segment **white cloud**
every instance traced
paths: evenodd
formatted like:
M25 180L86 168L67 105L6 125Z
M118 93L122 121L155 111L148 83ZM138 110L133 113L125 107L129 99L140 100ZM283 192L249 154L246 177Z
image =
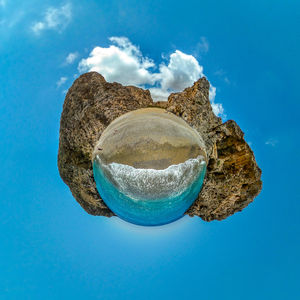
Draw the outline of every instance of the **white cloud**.
M69 53L67 57L66 56L66 61L64 61L68 64L72 64L78 57L78 53L76 52L72 53Z
M224 109L221 103L219 103L211 102L212 109L215 115L223 118L226 118L226 115L224 113Z
M45 29L46 26L45 23L41 22L37 22L32 26L32 30L36 33L38 33L44 29Z
M53 7L49 7L46 11L42 20L34 23L31 28L34 33L36 34L40 34L43 30L50 29L55 30L59 32L62 32L70 22L72 17L72 10L71 5L72 4L68 3L57 8Z
M195 53L197 55L204 54L208 52L209 50L209 44L208 40L204 37L201 37L199 42L197 43Z
M278 140L274 138L269 138L265 143L266 145L270 145L270 146L274 147L278 144Z
M25 15L25 11L21 10L19 10L13 13L12 14L8 19L8 17L5 19L0 20L0 26L2 30L4 29L7 34L9 31L9 29L11 29L20 23L22 19L23 19Z
M59 87L63 85L67 80L69 78L65 77L61 77L56 83L57 87Z
M226 118L226 115L224 113L224 109L221 103L215 103L216 91L216 87L215 87L211 84L210 83L209 95L209 99L211 103L212 109L215 114L215 115L220 116L224 118Z
M184 54L183 52L177 50L170 55L170 60L168 65L162 64L160 66L160 72L159 76L161 88L164 91L180 91L187 87L191 85L197 80L201 77L204 76L203 71L203 67L199 65L198 61L191 55Z
M214 102L216 95L216 87L215 87L211 84L210 83L209 96L209 100L212 102Z
M224 78L225 83L230 84L230 81L228 77L226 75Z
M147 57L143 57L139 49L134 45L125 37L111 37L110 41L115 45L111 45L107 48L101 47L95 47L92 51L87 59L82 59L79 64L78 68L80 72L91 71L96 71L102 74L107 81L111 82L115 81L127 85L135 85L142 86L146 84L154 85L157 76L148 69L155 66L152 60L148 59Z
M87 58L83 59L79 62L78 68L79 72L96 71L102 74L108 82L118 82L124 85L132 85L149 88L153 99L156 100L167 100L170 93L180 91L190 86L201 77L204 76L203 72L203 68L198 62L194 56L186 54L178 50L171 54L167 64L163 62L157 67L154 62L150 58L143 56L139 48L131 43L127 37L111 37L110 40L113 43L107 47L95 47ZM214 102L216 92L216 88L211 85L210 94L210 98L214 112L218 115L222 115L224 112L222 105Z
M213 73L222 79L222 81L223 79L225 83L229 85L230 83L231 85L231 82L227 76L226 77L226 72L224 70L220 69L215 72Z

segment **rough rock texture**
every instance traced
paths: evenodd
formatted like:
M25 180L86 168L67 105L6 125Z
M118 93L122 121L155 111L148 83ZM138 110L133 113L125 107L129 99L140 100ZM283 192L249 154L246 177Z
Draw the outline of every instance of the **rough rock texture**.
M92 165L92 153L95 145L104 129L115 119L123 114L140 108L153 107L160 107L182 118L191 126L198 131L204 140L208 157L208 164L206 177L201 193L187 213L191 216L199 216L206 221L221 220L246 207L260 191L262 186L261 178L261 171L257 165L252 151L243 138L243 133L234 121L228 121L222 124L222 120L214 115L208 98L209 84L205 78L201 78L192 86L179 93L170 94L168 102L153 102L150 95L149 91L131 86L125 87L117 83L107 83L101 75L95 72L91 72L82 75L75 81L67 93L61 117L59 150L58 155L58 166L61 177L70 188L73 195L83 208L89 213L95 215L112 216L113 214L99 196L93 176Z
M203 188L197 199L187 213L191 216L197 215L206 221L210 221L216 219L221 220L234 213L240 211L248 205L260 191L262 186L261 175L261 171L256 163L253 152L243 138L243 133L239 127L234 121L230 120L214 128L209 133L213 142L205 180L203 184Z
M95 72L83 74L77 79L69 90L66 96L61 117L59 149L58 158L58 166L61 177L69 187L73 195L83 208L90 214L97 215L112 216L113 214L103 202L98 193L93 176L92 165L92 154L95 144L98 140L102 132L114 119L127 112L140 108L147 107L153 103L149 92L135 87L124 87L120 84L116 83L111 84L106 82L104 78L99 74Z

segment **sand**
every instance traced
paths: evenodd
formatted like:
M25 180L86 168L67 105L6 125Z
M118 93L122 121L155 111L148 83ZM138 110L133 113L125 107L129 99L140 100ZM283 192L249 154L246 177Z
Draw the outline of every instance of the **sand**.
M182 119L160 108L146 108L130 112L123 115L112 122L103 132L94 150L93 156L100 155L101 159L106 163L114 162L131 166L136 168L155 169L164 169L170 166L184 162L191 158L195 158L202 154L206 158L206 153L204 143L198 132L192 128Z

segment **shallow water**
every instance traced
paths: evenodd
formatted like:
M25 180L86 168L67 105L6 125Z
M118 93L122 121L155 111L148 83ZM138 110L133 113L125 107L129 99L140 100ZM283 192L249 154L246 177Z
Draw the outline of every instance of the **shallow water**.
M131 166L116 163L104 164L97 155L93 163L94 176L99 193L106 204L116 215L125 220L132 223L147 226L160 225L172 222L183 216L186 211L196 199L201 189L206 171L206 164L204 158L201 156L186 161L177 165L172 165L167 168L162 170L148 169L138 169Z

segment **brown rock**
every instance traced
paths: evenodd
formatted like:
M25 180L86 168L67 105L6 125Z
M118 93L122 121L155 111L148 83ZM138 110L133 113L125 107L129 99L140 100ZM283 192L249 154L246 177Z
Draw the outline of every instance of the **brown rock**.
M261 175L261 171L256 163L253 152L249 146L245 141L243 137L243 133L237 124L234 121L230 120L214 128L209 134L213 142L213 146L207 168L207 172L201 193L187 213L191 216L197 215L207 222L215 219L222 220L238 211L240 211L248 205L259 193L262 187Z
M160 107L184 119L188 124L199 132L205 143L208 160L207 174L201 193L187 213L191 216L198 216L207 221L223 219L247 206L261 190L261 171L257 165L252 151L243 138L243 133L234 121L228 121L222 124L222 120L214 115L208 98L209 82L203 77L182 92L171 94L167 102L153 102L148 90L130 86L125 87L117 83L108 83L99 73L92 72L81 75L73 84L66 96L61 117L59 149L58 154L58 166L61 177L69 187L74 197L87 212L93 215L112 216L113 214L100 197L93 177L92 164L92 155L95 145L103 131L113 120L127 112L148 107Z

